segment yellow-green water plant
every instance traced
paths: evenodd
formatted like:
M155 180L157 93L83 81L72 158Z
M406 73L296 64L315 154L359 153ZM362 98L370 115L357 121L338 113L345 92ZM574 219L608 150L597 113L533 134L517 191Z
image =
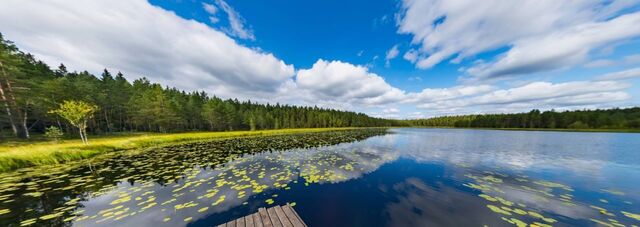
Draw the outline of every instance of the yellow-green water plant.
M270 130L248 131L214 132L172 133L173 134L142 133L119 136L114 136L92 139L91 145L84 145L82 141L78 140L63 140L57 143L44 142L40 142L25 144L0 144L0 172L5 172L25 167L67 163L67 162L90 158L108 152L147 148L188 142L205 141L237 137L265 136L334 131L352 130L356 128L304 128L302 129L286 129Z
M65 100L58 108L50 111L50 113L58 115L68 121L72 125L78 128L82 142L86 145L88 141L86 129L88 120L93 118L93 114L99 109L96 105L87 103L82 101Z

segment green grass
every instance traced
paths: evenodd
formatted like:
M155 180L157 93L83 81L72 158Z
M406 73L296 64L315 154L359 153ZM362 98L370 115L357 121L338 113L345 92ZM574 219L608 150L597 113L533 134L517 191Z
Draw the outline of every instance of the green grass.
M140 133L128 135L123 135L94 138L89 137L89 145L83 145L80 139L67 140L63 140L56 143L52 142L11 142L0 144L0 172L5 172L25 167L56 164L89 158L101 154L109 152L136 149L140 149L186 142L220 139L224 138L254 136L276 135L341 130L354 129L352 128L312 128L308 129L291 129L248 131L218 132L201 132L187 133L157 134L153 133L145 134Z

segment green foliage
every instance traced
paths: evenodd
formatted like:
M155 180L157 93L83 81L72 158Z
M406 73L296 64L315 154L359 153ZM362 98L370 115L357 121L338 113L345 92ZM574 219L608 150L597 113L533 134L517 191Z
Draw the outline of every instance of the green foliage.
M49 112L52 113L57 114L67 120L73 125L77 127L86 127L86 123L89 119L93 117L93 115L97 109L97 106L80 101L64 101L64 103L59 105L59 108Z
M62 64L54 70L32 56L21 52L10 42L3 39L0 34L0 60L6 70L6 75L12 84L22 88L10 94L16 97L16 102L8 102L10 111L0 105L0 129L6 130L15 127L14 135L24 137L30 132L44 133L48 125L56 125L68 135L76 125L70 122L66 122L64 116L48 114L49 110L57 108L68 99L94 104L97 108L92 118L86 122L86 133L93 134L139 131L156 132L258 130L271 129L335 127L398 126L398 121L370 117L365 114L314 107L305 107L275 104L261 104L233 99L224 100L203 92L187 92L153 83L144 77L131 82L126 80L122 73L113 73L105 69L98 77L86 71L71 72Z
M635 108L617 109L619 108L603 110L598 109L594 110L584 110L557 112L553 110L542 112L538 110L533 110L527 113L474 115L452 116L439 117L426 119L410 120L403 121L401 122L412 126L431 127L461 127L484 128L535 128L558 129L627 129L640 128L640 108L636 107Z
M580 121L577 121L567 126L567 128L572 129L585 129L589 128L589 125L586 124Z
M56 114L65 119L71 124L79 129L80 134L81 138L86 145L88 143L86 135L87 121L91 119L98 108L97 106L81 101L69 101L65 100L62 104L59 105L58 109L51 110L49 113Z
M64 134L59 128L54 126L49 126L51 127L46 128L45 133L45 137L58 141Z

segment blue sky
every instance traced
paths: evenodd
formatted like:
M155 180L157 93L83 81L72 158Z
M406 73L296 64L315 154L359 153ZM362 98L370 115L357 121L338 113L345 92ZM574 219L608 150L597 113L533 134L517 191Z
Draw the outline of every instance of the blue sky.
M528 111L533 108L563 110L639 106L640 100L640 0L587 0L574 2L526 0L516 2L496 0L483 1L457 0L319 1L155 0L131 0L69 2L63 1L33 2L10 0L0 10L0 31L22 49L32 53L51 65L63 63L73 70L87 70L98 74L103 68L124 72L129 80L145 76L156 82L188 90L202 90L220 97L327 107L364 112L374 116L394 118L412 118L459 114Z

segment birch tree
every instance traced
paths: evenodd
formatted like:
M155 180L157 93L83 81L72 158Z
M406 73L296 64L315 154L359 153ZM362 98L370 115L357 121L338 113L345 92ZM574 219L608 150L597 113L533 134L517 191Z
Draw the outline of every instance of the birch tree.
M56 114L65 119L72 125L79 129L80 136L84 144L88 144L86 129L88 120L92 118L94 114L99 108L95 105L80 101L65 101L59 105L59 108L49 112Z

